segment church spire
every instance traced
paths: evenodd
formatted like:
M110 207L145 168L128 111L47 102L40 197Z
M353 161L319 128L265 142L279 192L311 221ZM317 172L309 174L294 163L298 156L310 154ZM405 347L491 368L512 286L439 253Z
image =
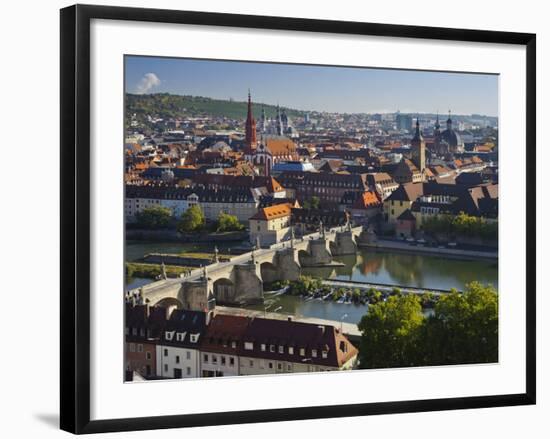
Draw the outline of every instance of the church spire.
M256 122L253 116L252 103L250 89L248 91L248 103L247 116L245 126L245 142L248 148L254 148L257 142L256 135L257 137L256 130Z
M417 117L415 134L413 138L413 141L418 140L422 140L422 135L420 129L419 118Z
M425 143L420 130L419 118L417 116L416 129L415 134L411 142L411 148L412 158L411 156L413 162L423 175L426 167L426 156Z

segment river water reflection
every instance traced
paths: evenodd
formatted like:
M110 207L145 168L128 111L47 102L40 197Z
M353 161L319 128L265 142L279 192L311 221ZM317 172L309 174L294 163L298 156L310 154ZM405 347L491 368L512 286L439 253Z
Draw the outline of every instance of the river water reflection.
M358 255L336 258L345 264L344 267L324 269L325 268L304 269L303 272L317 277L406 286L450 290L452 287L462 291L467 283L474 281L492 285L498 288L498 268L497 261L483 260L460 260L442 256L414 255L390 252L363 250ZM367 311L368 305L344 304L318 300L304 300L298 297L271 294L265 293L268 310L290 315L320 318L339 321L343 318L346 322L357 323ZM127 283L127 288L138 287L148 282L143 279L132 279ZM143 249L133 248L130 253L136 258ZM262 310L263 306L259 305L250 308Z

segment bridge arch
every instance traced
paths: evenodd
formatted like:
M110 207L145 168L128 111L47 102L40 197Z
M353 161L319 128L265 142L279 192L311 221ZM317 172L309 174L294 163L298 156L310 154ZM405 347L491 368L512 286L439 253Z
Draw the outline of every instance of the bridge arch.
M307 263L311 257L309 251L305 250L299 250L298 253L298 260L301 266L302 265L303 266L307 264Z
M234 282L230 278L222 277L213 282L213 294L217 304L231 303L233 302L236 294Z
M181 301L176 298L172 297L165 297L154 304L155 307L163 307L167 309L167 315L170 315L173 310L176 309L181 309L183 308L183 304Z
M263 283L271 283L279 280L279 271L275 265L271 262L267 261L260 264L260 272Z

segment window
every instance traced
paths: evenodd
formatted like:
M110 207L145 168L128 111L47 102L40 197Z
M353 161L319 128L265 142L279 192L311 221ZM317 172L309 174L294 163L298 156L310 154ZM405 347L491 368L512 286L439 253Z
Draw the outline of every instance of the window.
M137 351L141 353L142 351L143 353L143 344L138 344L137 347Z
M185 338L185 334L187 333L183 332L185 333L177 333L176 336L177 341L182 342L183 342Z
M249 360L249 366L252 367L254 366L254 364L253 360Z
M186 368L186 373L187 375L191 375L191 368L189 367Z
M300 348L300 356L305 356L305 348Z
M129 346L130 353L131 352L135 352L135 345L134 343L130 343Z
M282 365L283 364L279 363L277 365L278 370L282 370Z
M206 364L209 360L209 358L207 354L204 354L203 356L203 360Z
M164 349L164 356L167 357L168 355L168 349Z
M168 341L172 340L174 335L175 331L166 331L165 333L165 337Z
M237 345L236 341L232 341L231 344L231 346L234 350L237 346Z
M266 349L266 345L265 344L261 344L261 351L265 351Z
M132 335L137 335L137 328L133 327L135 328L132 328Z
M270 352L275 352L275 345L270 345Z
M244 346L245 350L253 350L253 343L251 342L245 342Z
M234 366L235 362L234 358L232 356L231 358L230 356L229 361L230 366Z
M292 366L291 364L287 364L287 371L290 371L288 372L292 371Z
M269 369L273 369L273 363L271 362L269 362Z
M317 351L316 349L312 349L312 357L317 357Z
M289 346L288 351L289 354L292 355L294 354L294 348L291 346Z
M189 360L191 359L191 353L190 351L186 351L186 359Z
M217 364L217 356L213 355L212 356L212 362L213 364Z
M166 363L164 366L164 371L167 372L168 372L168 366Z
M146 352L146 358L147 360L151 360L152 358L151 352Z
M175 358L176 365L177 364L181 363L180 362L180 357L178 354Z
M324 350L322 352L322 358L326 359L328 356L328 352Z
M347 353L347 346L346 342L342 341L340 343L340 350L345 353L346 351Z
M284 346L280 345L279 346L279 353L282 354L284 353Z
M225 365L226 363L226 358L225 356L221 356L221 365Z

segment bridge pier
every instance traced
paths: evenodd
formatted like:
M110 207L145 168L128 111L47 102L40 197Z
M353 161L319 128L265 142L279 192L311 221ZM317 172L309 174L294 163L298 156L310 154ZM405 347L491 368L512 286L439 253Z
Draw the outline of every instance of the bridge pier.
M200 311L210 310L215 305L212 287L212 283L203 277L197 280L189 281L181 284L181 287L176 298L181 302L183 309L189 310Z
M236 265L233 269L232 277L234 278L235 290L235 294L233 302L240 305L246 304L261 303L263 302L263 282L259 270L259 264L253 260L244 264Z
M350 230L346 230L344 231L337 231L335 234L335 241L330 241L330 248L332 256L339 256L356 254L357 250L357 246L353 232Z
M327 266L332 264L332 255L329 248L329 240L323 237L321 237L316 239L309 241L308 250L307 252L302 252L300 255L300 265L303 267L312 267Z

